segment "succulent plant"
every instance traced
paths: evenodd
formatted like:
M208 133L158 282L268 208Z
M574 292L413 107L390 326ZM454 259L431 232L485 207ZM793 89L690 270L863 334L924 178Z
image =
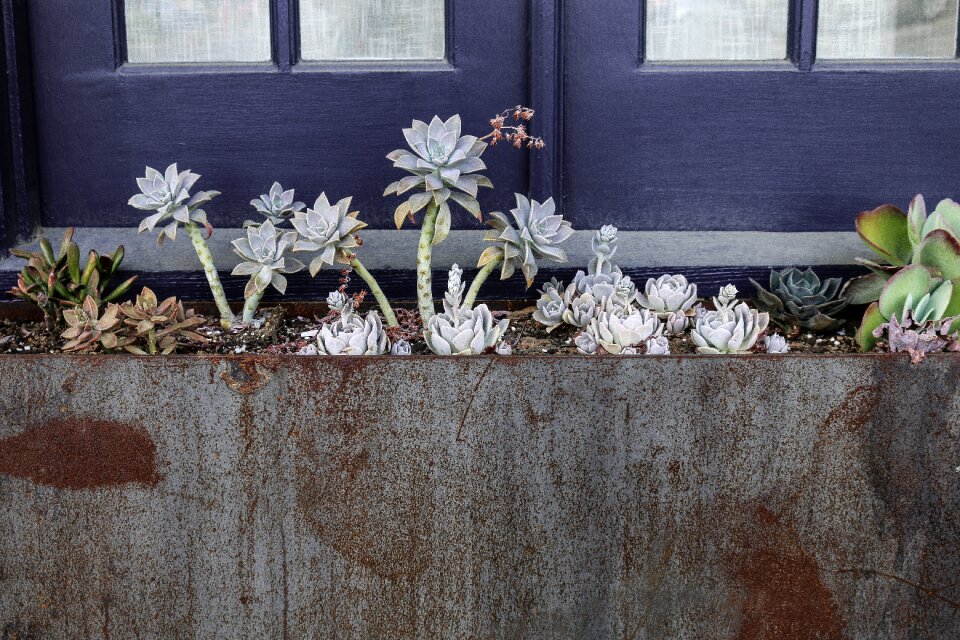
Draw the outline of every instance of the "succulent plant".
M685 333L691 324L692 309L689 316L687 313L680 311L670 313L664 321L664 333L669 336L679 336Z
M495 351L498 355L507 356L512 355L513 351L512 345L508 342L504 341L500 341L496 346Z
M593 319L586 330L605 351L615 355L620 354L627 348L633 348L643 343L649 338L659 335L662 326L655 314L645 309L641 309L625 316L607 311L601 311L598 316Z
M326 299L326 302L331 311L334 311L340 313L351 304L349 298L343 291L336 290L329 293Z
M201 207L220 194L216 191L201 191L191 196L189 191L201 176L188 170L180 172L175 163L168 166L164 174L150 167L146 168L146 177L136 179L141 192L130 198L129 204L140 210L153 212L140 223L139 232L153 230L158 224L164 224L157 240L161 246L165 238L175 239L178 226L182 223L189 236L203 268L220 315L222 324L227 327L233 324L234 316L227 300L210 250L197 224L202 224L210 236L212 229L205 212Z
M901 268L910 265L923 265L936 269L940 277L949 280L960 278L960 204L948 199L941 201L932 214L928 216L924 198L919 194L911 202L907 213L892 205L885 205L858 215L856 222L857 231L863 241L877 256L878 260L858 259L860 263L868 267L872 273L849 281L840 295L851 304L866 304L878 300L885 282Z
M410 343L406 340L400 339L393 343L390 350L390 354L396 356L408 356L412 354L412 348Z
M463 288L461 277L463 272L456 264L449 271L447 292L443 301L444 311L430 318L425 329L424 334L428 347L435 353L441 355L477 355L496 345L508 327L509 320L495 321L491 312L484 303L471 309L462 304Z
M878 301L871 304L866 310L857 335L857 340L863 350L868 351L874 348L876 341L875 331L881 326L888 323L895 317L902 327L908 315L913 323L918 326L960 315L960 283L956 280L944 280L936 269L922 265L913 265L903 268L896 273L885 283Z
M908 312L901 325L896 316L892 317L889 321L877 327L874 331L874 337L879 338L886 336L888 343L888 347L891 352L905 352L909 353L913 362L918 364L929 353L945 351L960 351L960 327L953 328L957 318L948 318L942 321L933 321L920 324L916 324Z
M720 294L713 300L717 310L708 311L702 310L695 317L691 335L693 342L697 345L699 354L729 354L746 353L755 345L760 334L765 331L769 323L769 315L750 308L747 304L736 300L737 290L730 284L721 289Z
M370 311L365 318L354 312L352 303L348 301L340 309L340 316L333 322L323 324L317 334L317 349L320 354L329 355L382 355L388 353L392 347L384 329L378 312L374 310Z
M574 342L579 352L588 355L594 355L598 352L599 346L593 335L588 332L584 331L577 334L574 338Z
M305 203L298 201L294 201L295 195L295 189L284 190L279 182L273 182L268 194L263 194L249 203L268 220L276 226L287 220L305 208ZM253 221L246 221L243 226L245 227L259 223Z
M73 242L74 229L70 227L65 233L58 254L54 254L52 244L41 235L37 253L11 248L11 254L28 262L19 273L17 285L8 292L13 296L35 304L43 311L47 326L52 329L62 318L63 309L81 306L88 296L99 306L116 300L128 291L137 276L130 277L114 288L109 287L111 280L121 265L124 255L124 249L121 245L110 256L102 256L93 250L89 251L86 262L81 264L79 246Z
M656 279L648 278L643 292L636 293L636 298L640 306L655 312L661 320L665 320L672 314L678 313L685 314L693 307L697 299L697 288L695 284L689 283L683 275L673 275L665 274Z
M267 288L271 285L281 293L285 293L287 281L283 274L295 273L306 266L298 260L284 255L293 248L298 233L294 231L283 232L276 229L271 221L267 220L261 226L254 225L246 228L246 238L233 240L234 252L243 259L233 270L231 275L246 275L250 276L244 291L245 300L243 315L243 322L248 323L252 321L258 305Z
M646 340L646 355L670 355L670 349L669 340L664 336L656 336Z
M120 309L116 303L108 303L102 313L96 300L88 296L81 306L73 307L63 312L63 318L68 327L60 335L68 341L61 347L64 352L92 352L102 348L110 350L123 346L126 342L117 333L117 329L121 326Z
M764 345L765 349L768 354L783 354L788 352L789 348L786 339L778 333L773 334L764 338Z
M545 259L559 263L566 261L567 255L558 245L568 239L574 231L569 223L556 213L556 205L551 197L543 203L529 199L520 194L515 194L517 205L511 212L516 228L506 215L500 212L491 212L487 223L492 229L485 234L484 239L495 244L482 253L477 265L481 270L467 295L466 304L472 306L480 286L487 276L497 265L501 265L501 280L505 280L512 276L517 266L523 272L528 289L533 284L538 268L537 259Z
M838 278L827 279L822 281L810 267L805 272L795 268L788 268L781 271L771 270L769 291L754 280L750 280L756 289L758 308L769 313L773 322L785 329L796 327L815 332L824 332L836 330L842 326L843 321L832 316L847 307L847 301L838 297L842 280Z
M310 263L310 274L315 277L324 264L333 266L335 262L350 264L353 257L352 249L359 246L354 234L368 225L358 220L359 211L349 212L351 197L344 198L331 206L324 192L316 200L312 208L296 213L292 223L299 235L294 247L295 251L320 252Z
M575 283L572 283L564 294L564 308L561 317L564 322L574 327L581 328L586 328L599 312L600 302L590 292L578 293Z
M564 323L563 316L568 307L563 294L554 286L546 286L541 291L541 296L537 302L537 309L533 314L533 319L545 326L547 333L551 332Z
M125 340L123 346L127 351L140 355L153 355L159 352L164 355L175 352L179 346L190 343L199 344L206 344L209 340L193 330L206 322L204 317L196 314L193 309L185 310L182 303L175 297L170 297L159 303L155 293L145 286L135 300L121 305L120 312L125 328Z

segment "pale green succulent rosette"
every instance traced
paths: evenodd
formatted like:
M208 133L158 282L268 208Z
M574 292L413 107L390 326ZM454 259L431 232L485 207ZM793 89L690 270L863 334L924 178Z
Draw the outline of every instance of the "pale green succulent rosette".
M148 166L144 177L136 179L141 192L130 198L128 204L140 210L153 212L141 221L138 232L155 229L159 225L163 225L157 241L161 247L165 238L175 239L178 226L182 224L190 237L205 273L224 326L230 326L234 321L234 316L227 300L208 246L197 225L204 225L209 235L213 232L205 212L201 207L220 194L216 191L201 191L191 196L189 191L201 176L188 170L180 172L175 163L168 166L164 174Z
M272 286L282 294L286 292L287 280L283 274L295 273L306 267L298 260L285 255L294 245L298 234L294 231L283 232L276 229L269 220L260 225L247 227L246 237L232 241L235 253L243 259L233 270L232 275L246 275L250 276L244 291L245 301L243 312L243 322L248 323L252 321L259 303L268 287Z

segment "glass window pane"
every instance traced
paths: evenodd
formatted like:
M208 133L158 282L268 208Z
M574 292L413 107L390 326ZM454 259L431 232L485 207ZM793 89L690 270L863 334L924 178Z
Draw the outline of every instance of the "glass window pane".
M412 59L441 60L445 58L445 0L300 0L301 59L311 61L338 60L408 60Z
M128 62L135 63L228 62L262 62L271 60L269 0L125 0L124 4Z
M789 0L646 0L646 59L653 61L725 60L730 61L757 60L784 60L787 56L788 14Z
M823 59L953 58L956 53L958 0L820 0L817 57Z

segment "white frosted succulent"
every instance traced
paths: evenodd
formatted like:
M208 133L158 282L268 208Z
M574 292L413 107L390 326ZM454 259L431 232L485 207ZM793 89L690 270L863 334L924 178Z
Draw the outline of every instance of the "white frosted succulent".
M463 293L462 270L454 264L449 273L447 292L443 301L444 311L431 317L428 321L424 334L427 345L435 353L441 355L478 355L495 346L508 327L509 320L495 321L487 305L481 304L469 309L462 304Z
M558 292L562 294L565 290L565 286L562 282L557 280L556 277L552 277L549 282L544 283L543 287L539 292L544 293L549 290L553 290Z
M599 346L592 334L585 331L578 334L574 337L574 342L579 352L588 355L596 355Z
M192 222L204 225L210 233L212 229L207 220L206 213L200 208L221 193L216 191L200 191L191 196L189 191L201 176L188 170L179 171L176 163L168 166L164 174L150 167L146 167L145 176L136 180L141 192L129 198L128 204L140 210L153 212L141 221L138 229L141 233L148 230L152 231L158 225L165 223L158 238L158 244L162 245L164 238L175 239L178 225Z
M408 356L412 354L412 348L410 343L407 340L401 339L393 343L390 350L390 354L396 356Z
M766 352L770 354L783 354L788 352L789 348L786 339L778 333L774 333L773 335L765 337L764 344Z
M545 259L559 263L567 261L567 255L558 245L568 239L573 233L572 225L557 214L554 199L550 198L542 203L519 194L515 194L517 206L510 211L516 226L502 212L491 212L487 224L492 228L484 235L484 240L496 243L484 251L477 266L482 267L493 260L501 259L501 279L508 279L518 266L523 273L528 287L532 285L538 269L537 259Z
M448 200L452 199L478 219L482 219L477 197L478 187L493 187L492 183L483 175L473 175L487 167L480 158L487 147L486 143L471 135L461 136L461 120L458 114L444 121L435 115L429 124L415 119L411 127L402 131L411 150L397 149L386 156L398 168L409 171L412 175L390 184L383 195L401 195L413 189L423 188L399 206L394 214L398 229L402 226L404 219L422 209L432 201L440 208L437 221L438 228L450 229L450 213Z
M655 314L645 309L640 309L629 315L623 316L605 311L601 313L591 321L587 331L604 350L612 354L620 354L625 348L638 346L649 338L659 334L661 327L661 323Z
M562 314L562 320L569 325L580 328L586 327L597 314L600 301L588 292L579 293L574 282L564 294L564 304L565 308Z
M497 344L495 351L498 355L507 356L512 355L513 351L512 346L509 342L502 341Z
M738 303L736 299L736 288L728 284L714 300L716 310L697 313L690 336L702 354L745 353L755 345L760 334L765 331L769 323L769 314L761 313L742 302Z
M347 197L331 205L325 194L321 193L312 207L303 212L297 212L291 222L300 236L294 247L295 251L320 252L310 263L310 273L314 277L324 264L333 265L335 261L349 265L354 253L350 250L359 246L354 233L368 226L357 219L359 211L349 212L351 198Z
M656 336L646 340L646 355L670 355L670 349L669 340L664 336Z
M652 278L648 279L643 292L637 293L637 300L640 305L657 313L663 321L672 313L679 312L687 313L697 301L697 288L695 284L689 283L683 275L673 275L665 274L656 279Z
M319 354L328 355L382 355L390 351L390 342L383 328L380 316L376 310L371 310L364 318L353 312L352 307L348 302L339 318L334 321L323 325L317 334L317 346Z
M597 232L592 240L592 247L595 257L590 264L590 270L595 273L599 273L603 272L603 263L610 263L618 247L617 227L610 225L604 225Z
M260 225L249 226L246 230L246 237L232 241L234 252L245 260L234 268L231 275L249 275L250 279L246 286L244 294L248 299L255 294L261 294L271 285L283 294L286 289L287 281L283 274L295 273L305 267L299 260L285 256L286 252L293 247L297 233L292 231L284 233L277 230L269 220Z
M295 189L284 190L279 182L274 182L267 194L263 194L250 202L253 207L275 225L279 225L284 221L290 218L296 213L305 208L305 203L295 200ZM246 221L243 226L249 226L257 223L250 221Z
M563 324L564 320L563 316L568 307L563 294L555 287L550 287L546 286L541 291L541 295L536 304L537 308L533 315L534 320L545 326L548 334L558 327Z
M338 290L334 290L329 293L326 299L326 302L331 311L343 312L348 305L352 306L346 294Z
M671 336L679 336L686 332L690 325L691 317L681 311L677 311L669 314L664 321L665 334Z

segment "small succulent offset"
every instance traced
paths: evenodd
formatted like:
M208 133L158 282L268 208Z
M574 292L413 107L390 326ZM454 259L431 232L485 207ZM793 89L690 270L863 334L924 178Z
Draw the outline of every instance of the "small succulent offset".
M145 177L136 179L141 192L131 197L128 204L140 210L153 212L140 223L139 232L153 230L158 225L163 224L157 243L162 246L164 238L175 239L178 226L182 223L190 238L204 270L224 326L233 325L234 317L225 294L209 248L197 224L202 224L207 230L209 236L213 232L202 206L220 194L216 191L200 191L191 197L189 191L201 176L188 170L180 172L175 163L168 166L164 174L148 166Z
M591 321L586 331L600 347L610 354L618 355L624 353L628 349L633 350L651 338L659 335L662 330L662 325L655 314L646 309L641 309L624 316L610 311L603 311Z
M463 288L462 279L462 271L456 264L449 270L448 285L443 304L444 311L431 317L427 323L424 334L428 347L435 353L441 355L478 355L495 346L510 325L508 320L495 321L492 314L486 305L482 304L469 308L462 304Z
M82 305L68 309L63 312L63 317L68 327L60 335L68 341L61 347L64 352L78 352L89 353L102 348L110 350L123 346L124 342L120 339L116 333L117 328L121 326L120 307L115 303L108 303L102 313L99 304L89 295L84 301Z
M124 325L124 334L123 347L129 352L140 355L169 354L175 352L179 346L186 344L206 344L208 339L194 330L206 322L204 317L196 314L193 309L185 310L182 303L175 297L170 297L159 303L155 293L145 286L135 300L121 305L120 310Z
M768 290L754 280L750 280L757 292L757 305L760 310L768 312L773 322L783 328L789 330L796 327L813 332L823 332L834 331L842 326L843 320L832 317L847 307L847 300L838 297L842 281L839 277L822 280L810 267L805 272L795 268L788 268L781 271L771 270Z
M670 355L670 349L669 340L664 336L657 336L646 340L646 355Z
M111 278L117 273L124 256L124 249L121 245L110 256L101 256L95 250L88 251L86 263L81 263L79 246L73 242L74 229L70 227L65 233L58 254L54 254L52 244L42 235L39 241L39 251L32 252L11 248L11 254L28 261L18 275L18 283L9 293L13 296L32 303L42 309L47 327L51 329L61 320L64 309L81 306L89 295L100 308L105 303L115 301L127 292L138 276L132 276L114 288L110 287Z
M390 349L390 354L396 356L408 356L412 354L412 348L410 343L407 340L401 339L393 343Z
M323 324L317 334L317 348L319 353L325 355L382 355L391 351L391 344L383 327L379 313L373 309L364 317L354 312L352 301L331 295L327 298L340 306L332 307L340 316L332 322Z
M736 299L738 292L734 286L728 285L721 289L719 294L714 300L716 310L702 311L696 315L692 329L691 338L698 348L698 352L704 354L736 354L748 352L756 343L761 333L765 331L769 323L769 314L761 313Z
M765 349L768 354L783 354L788 352L789 348L786 339L777 332L772 335L764 338L764 345Z
M305 203L295 200L295 189L284 190L279 182L274 182L267 194L262 194L250 203L254 208L276 226L281 224L305 208ZM251 221L246 221L243 226L247 227L258 223Z
M248 323L253 321L255 312L267 288L271 285L282 294L286 291L287 281L283 274L295 273L306 266L298 260L285 255L288 250L292 249L297 238L297 232L293 231L284 232L276 229L271 221L268 220L261 225L248 226L246 230L246 237L232 241L235 253L243 259L233 270L232 275L249 275L250 277L244 291L245 302L243 312L243 322Z
M665 274L656 279L652 278L648 279L643 291L636 294L636 299L639 305L656 313L660 319L666 323L666 330L669 335L681 335L689 325L688 317L693 315L692 308L697 299L697 285L688 282L685 276L679 274L675 275Z
M559 263L567 261L566 253L558 245L568 239L573 233L572 225L556 213L556 206L552 197L541 203L519 194L515 194L517 206L511 211L513 222L502 212L491 212L487 224L492 228L484 235L484 240L495 243L481 254L477 266L481 269L474 281L466 298L466 304L471 307L481 286L488 276L497 266L501 266L501 280L505 280L512 276L516 268L520 268L524 275L528 289L532 285L538 270L537 259L545 259Z

